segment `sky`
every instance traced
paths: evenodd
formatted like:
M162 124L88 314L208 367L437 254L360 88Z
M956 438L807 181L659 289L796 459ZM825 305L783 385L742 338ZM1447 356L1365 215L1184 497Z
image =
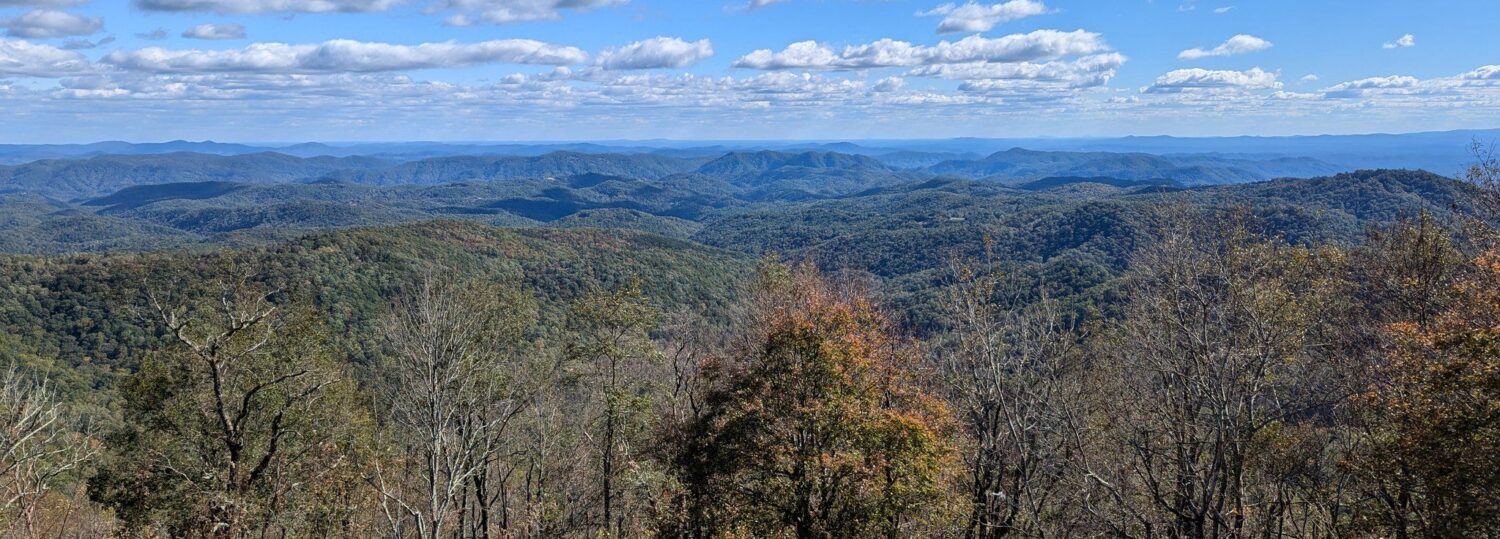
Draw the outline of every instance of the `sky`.
M1492 0L705 0L0 0L0 143L198 140L249 142L356 141L834 140L988 137L1222 136L1407 132L1500 127L1500 50L1493 41L1500 13Z

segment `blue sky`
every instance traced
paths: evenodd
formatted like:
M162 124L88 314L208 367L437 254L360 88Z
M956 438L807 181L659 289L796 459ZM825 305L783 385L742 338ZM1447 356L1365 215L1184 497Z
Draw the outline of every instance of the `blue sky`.
M819 139L1156 135L1263 135L1426 131L1500 126L1500 56L1491 37L1500 17L1493 0L1398 1L1214 0L445 0L0 0L0 143L205 139L236 141L724 139Z

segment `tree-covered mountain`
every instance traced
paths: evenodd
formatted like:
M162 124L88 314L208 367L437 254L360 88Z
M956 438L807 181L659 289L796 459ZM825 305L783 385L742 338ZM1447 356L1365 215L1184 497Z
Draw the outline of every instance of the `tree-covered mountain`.
M114 217L102 215L30 193L0 193L0 252L45 254L123 250L137 250L188 246L198 244L203 238L191 232L136 219Z
M517 178L543 178L590 174L600 174L652 179L690 170L696 165L694 161L654 155L630 154L589 154L573 152L554 152L539 156L469 157L446 157L418 160L378 170L347 170L327 175L328 178L370 185L429 185L441 183L495 181Z
M387 525L381 499L432 496L428 477L452 477L440 461L409 458L431 448L475 447L471 475L437 496L469 504L442 519L479 537L532 529L563 537L593 536L622 511L634 536L727 526L789 536L776 517L735 517L743 507L775 516L771 500L822 488L778 481L804 467L854 478L825 494L870 507L832 527L916 537L954 537L1012 511L962 501L996 491L982 476L1014 461L981 455L974 440L1006 439L987 413L1044 425L1042 461L1055 474L1008 490L1067 488L1138 513L1166 531L1179 517L1133 480L1164 469L1175 435L1207 448L1216 436L1241 436L1236 464L1256 487L1217 496L1332 501L1367 515L1389 514L1378 493L1396 474L1384 455L1458 455L1469 475L1489 473L1494 443L1485 430L1494 360L1495 254L1470 258L1462 232L1485 226L1481 187L1420 171L1374 170L1312 178L1201 186L1160 178L1047 176L1020 182L902 172L863 156L789 152L740 155L654 178L591 173L418 185L371 185L330 178L288 182L196 182L137 185L75 204L24 191L0 194L0 249L53 255L0 254L0 363L0 397L68 419L43 428L38 463L49 491L19 505L70 527L193 535L271 519L309 535L372 536ZM1299 501L1274 514L1219 512L1273 528L1291 517L1322 529L1365 530L1373 518L1336 516ZM1092 536L1135 525L1058 501L1026 515L1028 529L1052 529L1052 515L1065 515ZM1178 410L1208 387L1256 407L1234 418L1273 417L1279 424L1227 429L1217 401ZM258 434L250 441L276 476L241 489L233 479L245 424ZM1475 502L1456 511L1467 531L1489 529L1487 479L1460 482ZM891 525L880 504L947 508ZM1449 484L1449 467L1421 467L1418 484ZM1182 458L1173 471L1222 460L1208 455ZM618 505L575 492L609 492ZM1464 443L1404 445L1410 438Z
M1127 180L1171 180L1187 185L1209 185L1251 182L1281 177L1308 177L1342 172L1343 167L1308 158L1247 159L1205 155L1157 155L1137 153L1039 151L1013 148L975 160L949 160L925 167L925 171L937 174L947 174L1009 182L1027 181L1056 176L1109 177Z
M955 257L994 261L1034 285L1031 295L1047 290L1054 297L1108 294L1107 284L1127 268L1131 255L1165 226L1179 219L1174 213L1224 215L1244 210L1263 233L1301 244L1358 244L1370 227L1427 212L1440 222L1458 224L1461 217L1476 214L1475 187L1422 171L1364 171L1330 177L1180 189L1112 186L1096 182L1061 182L1047 189L1028 191L968 180L934 181L847 198L742 208L713 214L693 240L754 255L772 253L798 260L812 260L824 268L867 272L887 282L904 307L920 321L933 300L933 285ZM1095 296L1084 303L1099 303Z
M206 243L241 245L286 238L314 230L404 223L432 219L464 219L505 226L535 226L635 228L679 237L688 230L698 240L727 248L757 252L798 252L849 233L883 238L880 246L863 246L846 238L833 243L865 257L909 257L949 230L1010 229L1027 220L1085 205L1096 207L1143 206L1164 199L1213 206L1245 205L1281 221L1287 234L1345 241L1370 222L1387 221L1425 207L1441 213L1467 204L1455 182L1432 174L1388 171L1186 189L1173 180L1105 177L1049 177L1013 183L924 176L890 170L865 158L809 154L736 155L708 168L728 177L695 172L648 179L599 174L422 185L374 186L327 179L306 183L195 182L136 186L74 205L33 195L12 194L9 200L19 201L6 231L9 251L39 253L155 248ZM885 274L885 263L855 264ZM45 232L66 229L61 222L81 232L67 234Z
M735 284L753 268L753 258L684 241L631 231L583 229L509 229L476 223L438 221L396 227L368 228L312 234L272 244L236 250L119 253L46 258L0 254L0 333L21 336L25 348L34 354L67 359L75 367L92 369L106 377L116 368L134 368L148 348L161 343L164 329L125 310L142 307L145 293L182 293L228 268L253 268L256 275L280 280L290 295L310 301L338 321L346 338L371 330L385 299L425 268L442 267L455 272L521 281L540 296L544 316L557 325L568 303L594 286L615 286L635 279L647 284L644 293L662 307L722 309L736 296Z
M0 192L29 191L64 200L71 200L106 195L128 187L157 184L217 181L252 183L283 183L315 179L332 172L387 167L390 162L364 157L336 158L321 157L301 158L275 153L261 153L223 156L192 153L172 153L156 155L112 155L79 160L47 160L0 168Z
M556 179L590 174L697 186L699 191L733 195L746 200L796 200L836 196L946 175L1015 183L1060 176L1109 177L1125 180L1171 180L1186 185L1237 183L1281 177L1306 177L1340 172L1340 167L1303 157L1247 158L1197 154L1161 156L1142 154L1047 152L1013 149L978 159L952 159L966 154L932 154L884 153L891 162L867 155L808 150L650 153L593 153L558 151L537 155L442 156L407 161L365 156L327 157L300 157L274 152L221 155L183 152L133 155L107 155L76 159L50 159L0 167L0 192L32 192L60 200L74 201L104 196L129 187L178 183L221 182L252 183L304 183L327 180L377 186L426 185ZM941 158L946 160L925 166L910 166Z
M1447 175L1458 170L1469 158L1464 149L1472 141L1500 138L1500 131L1491 129L1398 134L1214 137L1134 136L1114 138L965 138L922 140L867 140L836 142L717 141L699 142L662 140L581 142L419 142L242 144L207 141L175 141L155 143L101 142L89 144L0 144L0 165L12 165L47 159L80 159L109 155L142 155L184 152L223 155L275 152L302 157L334 157L367 156L399 161L458 156L538 156L554 152L648 154L686 158L715 158L729 152L833 152L874 157L891 166L901 168L919 168L950 160L972 160L1016 146L1041 151L1143 153L1159 155L1202 154L1258 160L1305 157L1339 165L1343 171L1364 168L1420 168Z

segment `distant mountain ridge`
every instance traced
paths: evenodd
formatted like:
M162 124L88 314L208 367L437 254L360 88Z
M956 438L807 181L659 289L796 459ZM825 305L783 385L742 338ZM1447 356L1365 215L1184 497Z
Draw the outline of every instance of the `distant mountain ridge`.
M331 172L388 167L391 162L367 157L332 158L328 157L302 158L276 153L259 153L223 156L194 153L171 153L154 155L112 155L79 160L45 160L14 166L0 166L0 192L15 191L28 191L66 200L95 197L139 185L215 181L250 183L285 183L320 177Z
M681 157L644 153L585 153L562 151L533 156L455 156L399 161L370 157L299 157L273 152L227 155L184 153L101 156L75 160L53 159L0 167L0 192L33 192L62 200L75 201L96 198L139 185L210 182L265 184L334 181L376 186L417 185L561 178L594 175L686 185L696 190L755 200L801 200L839 196L941 176L954 176L1015 184L1051 177L1107 177L1122 180L1169 179L1187 186L1251 182L1279 177L1310 177L1344 172L1340 167L1314 159L1289 157L1249 158L1193 154L1158 155L1102 152L1048 152L1015 148L977 159L952 159L916 169L887 164L877 157L817 150L728 152L711 156Z
M691 170L698 164L695 160L643 154L589 154L574 152L553 152L540 156L522 157L512 156L490 157L447 157L426 159L399 164L379 170L350 170L327 174L328 178L370 185L427 185L467 181L491 181L522 177L551 177L584 174L603 174L648 179L654 179Z
M828 152L813 151L794 153L765 150L756 152L730 152L697 168L696 172L700 174L741 178L752 175L760 175L778 169L789 167L808 169L862 169L878 171L886 171L891 170L879 160L865 156Z
M1125 180L1168 179L1187 185L1210 185L1242 183L1280 177L1307 177L1333 174L1344 171L1339 166L1308 158L1274 158L1259 160L1193 155L1163 156L1141 153L1035 151L1021 148L1013 148L992 154L982 159L945 161L925 168L926 172L977 178L988 178L1011 183L1030 181L1047 177L1110 177Z
M1261 160L1282 157L1309 157L1350 170L1365 168L1419 168L1446 175L1456 172L1469 158L1466 152L1470 142L1500 143L1500 128L1395 134L1201 137L1148 136L1077 138L988 138L966 137L946 139L817 141L705 141L631 140L564 142L411 142L259 144L204 141L176 141L153 143L110 141L87 144L0 144L0 165L15 165L45 159L82 159L107 155L138 155L183 152L223 155L274 152L301 157L340 157L363 156L399 161L458 156L537 156L560 151L595 154L646 154L684 158L714 158L730 152L830 152L873 157L895 168L919 168L950 160L974 160L1015 146L1040 151L1143 153L1156 155L1203 154Z
M1355 238L1368 222L1383 222L1424 209L1441 214L1472 204L1471 186L1430 173L1410 171L1365 171L1323 177L1188 188L1170 179L1129 180L1112 177L1050 177L1015 183L920 175L864 167L813 169L793 165L842 163L842 156L784 156L734 157L739 180L684 172L653 180L591 173L570 176L420 185L366 185L331 179L290 183L194 182L135 186L74 204L34 193L0 194L0 251L39 253L250 243L293 237L314 230L396 224L435 219L460 219L504 226L628 228L701 241L724 248L758 247L788 253L811 244L837 240L840 229L856 237L889 237L890 244L871 249L893 256L921 248L900 238L952 233L975 234L994 226L1008 233L1037 226L1027 212L1078 205L1158 204L1165 196L1202 205L1244 206L1262 212L1294 236ZM1052 222L1060 231L1077 227L1073 224ZM820 223L796 228L804 220Z

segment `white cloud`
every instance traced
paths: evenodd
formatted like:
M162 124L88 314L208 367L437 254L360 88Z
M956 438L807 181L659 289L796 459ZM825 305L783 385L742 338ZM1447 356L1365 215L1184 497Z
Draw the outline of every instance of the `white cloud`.
M162 28L158 28L149 32L137 33L136 32L135 37L142 39L154 41L159 41L167 39L168 35L167 31Z
M1387 76L1385 77L1373 77L1340 83L1324 90L1325 96L1339 98L1360 97L1373 90L1409 90L1415 88L1422 82L1412 76Z
M1108 52L1109 48L1100 34L1079 30L1071 32L1052 30L1038 30L1027 34L1016 34L995 38L971 36L955 42L944 41L932 46L915 45L909 42L885 39L863 45L849 46L837 52L827 45L812 41L794 43L779 52L763 49L743 56L733 64L737 67L767 70L792 69L857 69L980 62L993 63L1026 62Z
M1460 76L1462 79L1473 81L1500 81L1500 65L1487 65L1474 69Z
M1415 45L1415 37L1411 34L1405 34L1400 38L1393 42L1387 42L1381 46L1385 49L1391 49L1408 48Z
M182 37L191 39L214 40L225 40L246 39L246 29L240 24L198 24L183 32Z
M1210 50L1205 50L1201 48L1194 48L1185 50L1179 53L1178 60L1194 60L1209 57L1225 56L1255 52L1270 49L1274 45L1266 40L1249 34L1239 34L1230 38L1225 42Z
M88 72L91 68L90 62L81 54L48 45L32 43L24 40L0 39L0 75L53 78Z
M116 51L104 57L103 62L126 70L162 73L202 73L225 72L266 73L325 73L397 71L504 63L513 64L567 65L585 62L588 55L580 49L531 40L513 39L463 44L451 42L422 44L413 46L340 40L332 40L320 44L292 45L277 43L256 43L240 49L216 50L172 50L154 47L132 51Z
M1306 82L1314 82L1320 80L1319 76L1315 74L1310 73L1300 78L1301 81Z
M1116 70L1126 62L1127 58L1118 52L1087 56L1068 62L973 63L949 64L923 66L912 69L909 74L915 76L934 76L949 79L972 81L978 80L995 81L1023 81L1047 83L1056 83L1068 88L1081 88L1102 86L1115 76Z
M226 137L274 139L292 131L307 139L488 138L511 135L528 138L775 137L793 133L803 137L840 138L855 133L886 137L947 137L988 132L995 124L1034 133L1051 133L1074 122L1106 122L1117 125L1239 125L1288 126L1309 132L1355 120L1362 130L1439 129L1457 120L1475 126L1500 120L1500 65L1445 77L1418 81L1412 88L1367 89L1362 97L1330 100L1322 92L1300 93L1271 88L1244 90L1245 85L1199 83L1178 92L1128 94L1123 90L1068 91L1044 79L967 79L955 90L942 85L899 84L871 72L818 73L768 72L745 77L656 72L617 72L591 68L508 75L486 85L423 80L396 73L156 73L101 69L66 75L51 89L28 83L0 84L0 107L14 124L46 133L60 113L69 115L68 133L77 138L139 138ZM1032 62L1067 64L1073 60Z
M503 24L519 22L560 19L564 10L582 11L596 8L626 4L629 0L440 0L429 8L430 12L455 11L459 13L447 18L445 23L451 26L471 26L481 24Z
M785 2L786 0L751 0L743 7L748 10L753 10L763 8L771 5Z
M1273 99L1287 101L1287 100L1304 101L1312 101L1320 99L1323 97L1321 94L1313 93L1297 92L1279 91L1274 92L1269 96Z
M778 69L820 69L836 67L840 60L831 48L814 41L804 41L791 44L778 53L767 49L756 50L738 59L733 65L737 67L771 70Z
M16 17L0 18L0 28L4 28L8 36L27 38L51 38L92 35L103 27L103 18L84 16L55 10L39 9L30 11Z
M905 85L905 80L900 77L888 77L877 81L873 88L876 92L893 92L901 90Z
M356 13L386 11L404 0L134 0L136 6L148 11L183 12L209 12L225 14L300 13Z
M937 30L940 33L965 32L987 32L1002 23L1047 13L1048 9L1042 2L1034 0L1010 0L1003 3L983 5L971 1L962 5L949 3L925 12L919 12L918 16L944 16Z
M1216 8L1212 11L1216 14L1226 14L1230 12L1234 9L1234 6L1225 6Z
M599 66L608 70L622 70L668 68L682 68L690 66L715 54L711 42L706 39L690 42L674 37L657 37L600 52L596 62Z
M1178 93L1194 90L1243 90L1280 89L1282 85L1278 80L1278 74L1255 68L1245 71L1223 70L1211 70L1192 68L1171 71L1159 77L1148 87L1142 90L1146 93Z

